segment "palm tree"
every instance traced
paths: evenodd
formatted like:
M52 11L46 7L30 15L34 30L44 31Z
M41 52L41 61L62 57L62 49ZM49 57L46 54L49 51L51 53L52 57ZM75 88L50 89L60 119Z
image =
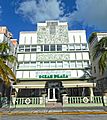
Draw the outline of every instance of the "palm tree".
M12 55L10 55L8 54L10 49L10 46L9 48L8 43L2 42L4 43L0 43L0 77L1 77L4 82L5 80L5 82L8 87L11 83L10 77L14 79L12 80L16 80L16 78L13 72L9 66L7 64L6 66L6 61L11 62L9 63L14 63L16 61L16 57Z
M103 74L104 73L107 66L107 37L103 37L102 39L101 37L101 40L97 42L95 46L94 45L93 54L93 59L94 61L97 57L98 59L98 64L100 73Z
M6 97L8 98L7 101L9 105L10 103L10 99L12 87L11 86L11 79L15 80L16 82L16 78L13 72L10 67L6 64L6 62L13 63L16 61L16 57L12 55L9 54L10 48L8 44L8 43L3 42L1 43L0 44L0 80L3 80L1 81L0 82L1 89L0 96L0 107L2 107L1 96L5 97L4 96L4 93L6 93Z

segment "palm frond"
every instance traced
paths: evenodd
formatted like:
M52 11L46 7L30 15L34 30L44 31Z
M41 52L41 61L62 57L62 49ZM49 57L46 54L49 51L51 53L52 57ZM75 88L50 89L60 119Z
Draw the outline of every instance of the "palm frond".
M7 52L7 50L10 50L10 47L9 47L7 42L3 42L1 43L0 44L0 52Z
M105 51L101 56L98 63L99 67L100 73L103 74L107 66L107 51Z

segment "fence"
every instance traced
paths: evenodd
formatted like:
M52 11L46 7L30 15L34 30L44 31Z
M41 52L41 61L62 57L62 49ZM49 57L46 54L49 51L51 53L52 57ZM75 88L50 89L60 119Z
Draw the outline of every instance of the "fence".
M83 97L69 97L65 96L67 97L65 102L63 99L63 106L66 107L72 107L70 106L75 107L83 107L87 106L85 107L92 106L103 106L103 101L104 101L106 105L107 101L107 98L104 97L104 98L101 96L97 96L89 97L91 96Z

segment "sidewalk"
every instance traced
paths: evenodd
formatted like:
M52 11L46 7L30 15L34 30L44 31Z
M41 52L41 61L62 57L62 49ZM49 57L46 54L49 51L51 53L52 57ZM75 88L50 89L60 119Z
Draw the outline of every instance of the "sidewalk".
M81 107L76 108L78 107L75 108L75 107L70 108L72 107L68 108L70 107L63 108L65 107L59 107L57 108L0 108L0 115L39 115L37 114L42 115L54 115L52 114L58 115L62 115L60 114L65 115L72 115L87 114L107 114L107 108L105 107L86 107L88 108L84 107L83 108Z

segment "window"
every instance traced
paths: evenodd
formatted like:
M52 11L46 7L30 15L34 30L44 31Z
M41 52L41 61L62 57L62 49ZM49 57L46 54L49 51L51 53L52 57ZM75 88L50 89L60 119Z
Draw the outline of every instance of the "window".
M76 53L76 59L78 60L82 60L82 54L80 53Z
M31 62L30 67L31 68L36 68L36 62Z
M67 45L62 45L62 51L67 51Z
M50 51L55 51L55 45L50 45Z
M82 61L77 61L76 65L78 68L82 68Z
M24 45L20 45L22 46L19 46L19 52L24 52Z
M70 68L75 68L75 61L70 61Z
M56 66L56 62L51 62L50 65L51 68L55 68Z
M57 64L57 68L62 68L63 66L62 62L58 61Z
M89 65L89 61L84 61L83 63L83 67L88 67Z
M82 44L82 49L85 50L87 49L87 44Z
M25 48L25 52L30 52L30 45L26 45Z
M37 68L40 68L40 62L37 62Z
M31 48L32 53L33 52L37 51L37 46L36 45L32 45Z
M23 62L19 62L18 67L20 69L22 69L24 65L23 66Z
M29 62L24 62L24 68L28 68L29 66Z
M49 66L49 62L44 62L44 66L43 64L44 68L49 68L50 64Z
M43 51L43 45L39 46L41 47L41 51Z
M83 55L83 59L85 60L89 60L89 53L88 52L84 52Z
M56 32L56 26L52 25L50 27L50 34L55 34Z
M75 53L70 53L70 60L75 60Z
M63 68L69 68L69 62L68 61L64 61L63 64Z
M62 45L57 45L57 51L62 51Z
M80 44L75 44L75 49L80 50L81 48Z
M49 51L49 45L44 45L44 51Z
M74 50L74 44L70 44L72 45L68 45L68 49L70 50Z

